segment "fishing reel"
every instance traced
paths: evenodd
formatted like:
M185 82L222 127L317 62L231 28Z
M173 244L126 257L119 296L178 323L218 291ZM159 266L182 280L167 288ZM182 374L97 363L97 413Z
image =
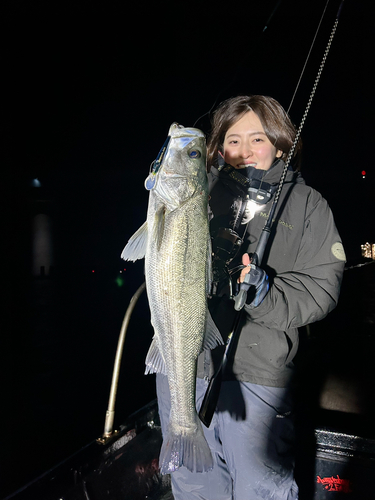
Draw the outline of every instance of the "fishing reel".
M213 296L218 295L224 286L228 284L231 298L232 296L232 282L228 266L236 256L243 242L242 238L233 229L220 227L213 237L213 259L212 263L213 267L213 281L211 295Z

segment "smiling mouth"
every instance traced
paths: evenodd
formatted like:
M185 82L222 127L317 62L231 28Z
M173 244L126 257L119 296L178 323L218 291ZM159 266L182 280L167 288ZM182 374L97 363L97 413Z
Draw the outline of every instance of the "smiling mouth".
M253 163L242 164L238 164L236 168L241 169L249 167L256 167L257 165L257 163L251 162Z

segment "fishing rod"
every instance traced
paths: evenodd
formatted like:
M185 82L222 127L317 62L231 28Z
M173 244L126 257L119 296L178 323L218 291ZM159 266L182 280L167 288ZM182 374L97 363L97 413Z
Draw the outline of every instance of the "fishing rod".
M251 259L251 263L260 267L269 238L274 220L276 209L285 180L290 163L297 145L319 81L336 31L344 0L342 0L340 4L330 36L304 113L291 148L288 154L281 176L276 193L269 212L267 220L261 234L255 251ZM225 350L222 358L220 364L211 379L203 400L199 413L199 417L206 427L209 427L218 401L222 380L222 376L228 360L237 342L235 341L239 335L243 308L246 302L248 286L245 282L241 283L239 292L235 299L234 307L237 312L233 327L227 341ZM312 45L314 43L328 4L328 0L319 23ZM287 112L289 111L295 95L295 91L290 105ZM297 87L299 86L302 77L300 77ZM308 56L310 56L312 46L311 46ZM306 62L302 72L303 74L306 64Z
M196 119L192 127L197 127L202 119L207 116L210 117L211 113L215 107L221 95L226 91L237 81L242 72L241 66L240 68L238 65L234 72L234 75L218 93L216 96L214 101L210 109ZM255 40L253 36L252 42L252 46L260 43L261 38L264 33L268 28L282 1L283 0L278 0L277 4L273 9L266 22L261 32L255 36Z

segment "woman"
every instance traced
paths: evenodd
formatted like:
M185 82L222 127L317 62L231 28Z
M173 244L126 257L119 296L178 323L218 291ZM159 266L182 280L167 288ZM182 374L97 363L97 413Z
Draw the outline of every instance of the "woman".
M191 473L183 467L172 474L172 488L175 499L240 500L289 500L298 498L298 489L294 479L293 438L293 406L291 390L293 371L293 360L298 348L298 328L323 318L336 306L345 262L345 254L329 207L320 194L305 184L300 174L289 167L280 197L271 233L260 268L250 263L270 208L289 151L293 143L296 132L282 106L272 98L263 96L241 96L224 101L214 114L212 131L208 144L208 162L210 182L210 227L213 244L214 287L209 309L225 340L231 330L235 316L233 296L236 282L248 282L245 288L248 292L241 324L241 331L233 359L228 361L217 407L211 425L204 432L214 458L214 469L207 473ZM197 409L201 404L208 382L223 351L218 348L211 353L202 354L199 359L197 385ZM159 408L163 429L168 419L169 405L168 385L164 376L157 375ZM300 148L299 143L296 148L296 161Z

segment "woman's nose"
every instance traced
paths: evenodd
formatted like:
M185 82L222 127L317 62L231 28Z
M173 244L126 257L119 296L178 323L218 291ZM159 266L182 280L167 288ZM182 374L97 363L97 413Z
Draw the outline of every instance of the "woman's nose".
M241 149L241 156L242 158L246 158L252 155L252 151L250 147L250 145L244 144Z

